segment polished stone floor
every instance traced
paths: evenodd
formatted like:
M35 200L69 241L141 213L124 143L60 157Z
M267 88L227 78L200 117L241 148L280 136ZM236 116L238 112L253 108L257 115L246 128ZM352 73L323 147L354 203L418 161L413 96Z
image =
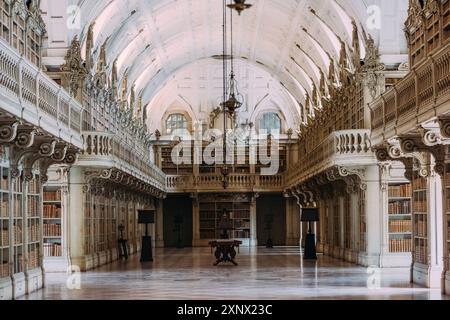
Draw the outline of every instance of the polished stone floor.
M115 299L139 300L144 299L170 300L219 299L232 300L311 299L357 299L361 300L374 299L404 300L449 299L441 295L440 290L431 290L411 285L409 281L409 269L391 269L380 272L357 266L320 255L317 262L302 261L297 247L268 249L264 248L242 248L237 258L239 267L225 264L216 267L212 266L214 259L209 248L167 249L158 249L154 252L155 262L141 264L137 256L131 257L128 261L116 262L81 275L80 289L67 289L67 274L48 274L45 289L25 297L24 299L104 300Z

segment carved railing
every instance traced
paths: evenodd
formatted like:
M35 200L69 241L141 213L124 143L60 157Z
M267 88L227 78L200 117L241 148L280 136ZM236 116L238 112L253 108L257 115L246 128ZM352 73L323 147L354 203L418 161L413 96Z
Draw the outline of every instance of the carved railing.
M275 175L267 176L252 174L230 174L228 180L229 183L227 189L223 189L222 176L217 174L202 174L197 176L187 175L170 175L166 176L166 186L168 192L225 192L248 191L282 191L284 186L283 175Z
M82 106L43 72L30 62L21 56L5 42L0 38L0 108L11 116L21 119L27 123L34 126L39 127L50 134L72 144L80 149L82 145L81 138L81 122Z
M376 159L371 149L370 130L346 130L334 132L328 136L328 138L319 143L310 150L304 152L300 151L297 164L292 166L286 174L285 181L286 188L305 181L314 176L334 166L347 165L361 166L376 163Z
M88 164L89 166L108 167L119 169L125 173L135 177L142 181L151 185L165 192L166 177L164 173L154 164L150 160L149 155L138 141L138 139L125 135L97 132L83 132L82 136L83 140L83 146L84 152L79 156L79 164Z
M375 146L392 137L406 134L411 130L415 129L418 125L430 120L434 117L448 114L450 111L450 44L449 43L422 63L417 65L405 78L398 82L395 86L373 102L370 106L372 113L372 141Z

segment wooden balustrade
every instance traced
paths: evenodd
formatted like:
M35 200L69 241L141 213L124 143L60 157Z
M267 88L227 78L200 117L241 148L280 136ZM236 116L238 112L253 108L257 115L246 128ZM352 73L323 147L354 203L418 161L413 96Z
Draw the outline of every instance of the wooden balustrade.
M277 175L267 176L255 174L230 174L228 178L229 185L225 191L223 188L223 177L218 174L202 174L194 176L188 175L166 175L166 187L168 192L195 192L224 191L228 192L245 191L283 191L284 185L284 180L283 175Z
M102 132L83 132L83 153L80 157L80 162L87 161L92 165L110 165L145 181L150 182L156 187L165 190L166 178L165 174L157 166L151 162L148 153L143 152L141 144L136 142L127 144L122 141L120 135Z
M322 172L334 166L341 165L350 165L361 166L376 163L375 157L371 149L370 130L346 130L334 132L321 142L307 150L300 153L298 162L290 168L285 177L285 186L289 187L305 181L313 176Z
M81 133L81 118L82 106L43 72L13 49L4 41L0 38L0 108L12 115L46 131L54 136L71 143L78 148L82 148Z
M414 129L420 124L430 120L434 117L448 114L450 109L450 43L437 51L434 55L429 57L420 64L416 65L411 72L391 89L370 104L370 108L372 112L372 144L377 145L390 138L405 134Z

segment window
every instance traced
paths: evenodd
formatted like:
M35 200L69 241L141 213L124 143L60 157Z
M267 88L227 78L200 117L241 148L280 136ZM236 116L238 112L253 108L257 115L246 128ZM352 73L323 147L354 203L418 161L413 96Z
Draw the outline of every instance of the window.
M188 122L186 118L183 114L171 114L166 121L166 134L170 135L174 131L178 129L188 129Z
M265 113L260 120L260 131L265 130L269 134L273 133L272 132L272 131L276 131L280 132L281 130L281 120L278 114L274 113Z

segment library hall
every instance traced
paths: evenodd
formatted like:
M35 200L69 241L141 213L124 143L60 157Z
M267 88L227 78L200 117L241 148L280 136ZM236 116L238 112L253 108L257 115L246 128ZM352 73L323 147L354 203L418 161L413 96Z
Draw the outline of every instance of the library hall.
M0 308L19 300L200 300L217 301L240 300L450 300L450 0L0 0ZM184 315L210 315L218 310L182 302L177 310ZM267 315L278 309L263 304L253 310ZM247 312L230 306L229 312Z

